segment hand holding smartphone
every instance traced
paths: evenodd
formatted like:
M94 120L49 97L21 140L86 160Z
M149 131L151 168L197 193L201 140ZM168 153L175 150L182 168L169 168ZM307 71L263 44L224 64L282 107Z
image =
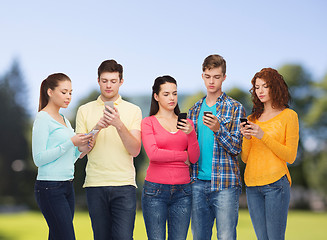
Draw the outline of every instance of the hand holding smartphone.
M178 116L177 124L177 128L179 128L180 124L178 123L184 123L180 120L182 119L186 119L187 117L187 113L179 113Z
M245 126L250 125L248 122L247 118L240 118L241 123L244 123L245 121L244 127L247 127ZM253 129L250 127L246 128L249 129Z
M100 131L98 129L94 129L90 131L87 135L92 135L93 136L98 132Z
M240 118L241 123L244 123L245 122L244 126L249 125L248 122L249 121L245 118Z
M208 115L208 114L212 114L212 112L210 111L204 111L204 116L211 117L209 116Z
M114 102L112 101L108 101L104 102L105 105L105 110L107 110L110 114L111 112L106 106L108 106L113 109L114 109Z

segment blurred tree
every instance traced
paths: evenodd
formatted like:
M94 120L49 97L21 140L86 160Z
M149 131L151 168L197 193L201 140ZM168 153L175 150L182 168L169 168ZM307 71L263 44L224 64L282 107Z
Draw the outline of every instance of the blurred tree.
M0 102L1 110L0 121L2 136L0 140L0 202L10 204L25 202L28 193L33 192L33 185L34 179L28 179L29 172L27 170L30 165L30 152L27 138L26 138L29 128L28 116L26 106L27 93L25 84L18 61L15 60L10 69L0 80Z
M291 165L289 165L290 172L292 177L292 180L295 185L301 185L306 186L308 185L307 180L305 177L303 166L303 162L305 158L306 151L304 142L306 136L310 135L310 129L305 128L305 124L304 120L306 116L310 110L312 106L312 102L314 94L312 90L312 86L313 82L309 73L302 66L298 65L290 64L286 64L281 67L278 71L283 76L285 80L288 85L292 99L290 107L297 112L299 118L300 128L300 137L297 158L295 162Z
M197 101L205 96L205 93L201 91L191 95L190 95L184 98L180 105L180 108L181 112L185 112L188 113L188 111Z
M312 106L306 115L304 119L307 125L308 126L314 130L314 132L315 136L324 141L326 141L327 137L327 73L322 80L322 81L313 85L314 89L313 88L314 98L312 104ZM322 145L323 149L326 147Z
M312 143L315 147L310 148L311 152L306 153L306 157L304 161L303 168L308 184L310 188L314 189L327 196L327 152L326 148L327 144L327 73L322 81L314 84L313 86L314 98L312 102L312 108L308 112L304 119L307 127L311 128L311 133L314 137L310 139ZM310 144L310 141L307 143Z

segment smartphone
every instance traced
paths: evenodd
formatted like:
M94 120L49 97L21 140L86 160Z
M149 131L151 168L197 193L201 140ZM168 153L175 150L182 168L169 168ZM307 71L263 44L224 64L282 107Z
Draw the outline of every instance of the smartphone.
M96 129L94 129L90 131L87 135L94 135L100 130Z
M111 108L114 108L114 102L112 101L107 101L103 103L105 104L105 108L105 109L109 112L111 113L112 112L108 110L110 109L106 108L106 106L108 106Z
M212 112L210 111L204 111L204 116L207 116L208 114L212 114ZM209 117L210 116L208 116L208 117Z
M248 123L248 120L245 118L240 118L241 123L245 122L245 123L244 127L246 125L250 125Z
M179 124L178 123L179 123L181 119L186 119L187 117L187 113L180 113L178 114L177 127L178 128L179 128Z

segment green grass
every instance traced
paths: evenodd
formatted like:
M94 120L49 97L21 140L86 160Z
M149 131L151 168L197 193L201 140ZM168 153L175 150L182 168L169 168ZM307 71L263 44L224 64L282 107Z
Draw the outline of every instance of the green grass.
M28 213L12 214L0 214L0 240L42 240L47 239L48 229L45 221L39 212L26 212ZM288 219L288 222L286 234L286 239L291 240L312 239L319 240L326 239L327 232L326 228L327 224L327 213L316 213L304 211L290 211ZM93 239L91 225L88 214L87 212L76 212L74 221L77 240L89 240ZM238 239L243 240L252 239L250 240L256 239L249 215L247 210L240 210L238 228ZM136 218L134 234L134 240L143 240L147 239L146 232L143 220L142 213L138 211ZM192 235L189 230L188 240L192 240ZM214 229L213 236L215 236L216 232Z

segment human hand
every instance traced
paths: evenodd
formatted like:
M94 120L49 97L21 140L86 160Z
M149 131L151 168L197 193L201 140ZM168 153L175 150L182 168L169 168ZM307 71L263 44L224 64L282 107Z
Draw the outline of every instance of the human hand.
M93 136L91 135L79 134L77 134L71 138L72 143L73 141L74 146L78 146L78 147L82 146L86 144L87 145L89 141Z
M208 127L214 132L218 132L220 128L220 124L217 117L215 115L211 114L205 114L207 115L203 116L203 124Z
M186 119L180 119L180 121L178 123L177 128L187 134L191 133L193 131L193 127L191 123Z
M97 124L96 123L95 129L102 130L100 129L106 128L111 125L106 122L104 117L101 117Z
M251 128L250 125L245 122L241 122L240 125L240 130L243 136L247 139L251 139L252 137L250 132L248 131L252 129Z
M105 106L111 111L104 110L104 116L103 114L104 120L108 125L108 126L111 125L117 128L121 126L123 124L121 120L120 119L120 115L116 107L112 108L109 107L109 106Z
M249 123L249 127L250 129L248 131L251 135L259 139L263 139L262 138L264 134L264 132L260 127L260 126L251 122L247 122Z

